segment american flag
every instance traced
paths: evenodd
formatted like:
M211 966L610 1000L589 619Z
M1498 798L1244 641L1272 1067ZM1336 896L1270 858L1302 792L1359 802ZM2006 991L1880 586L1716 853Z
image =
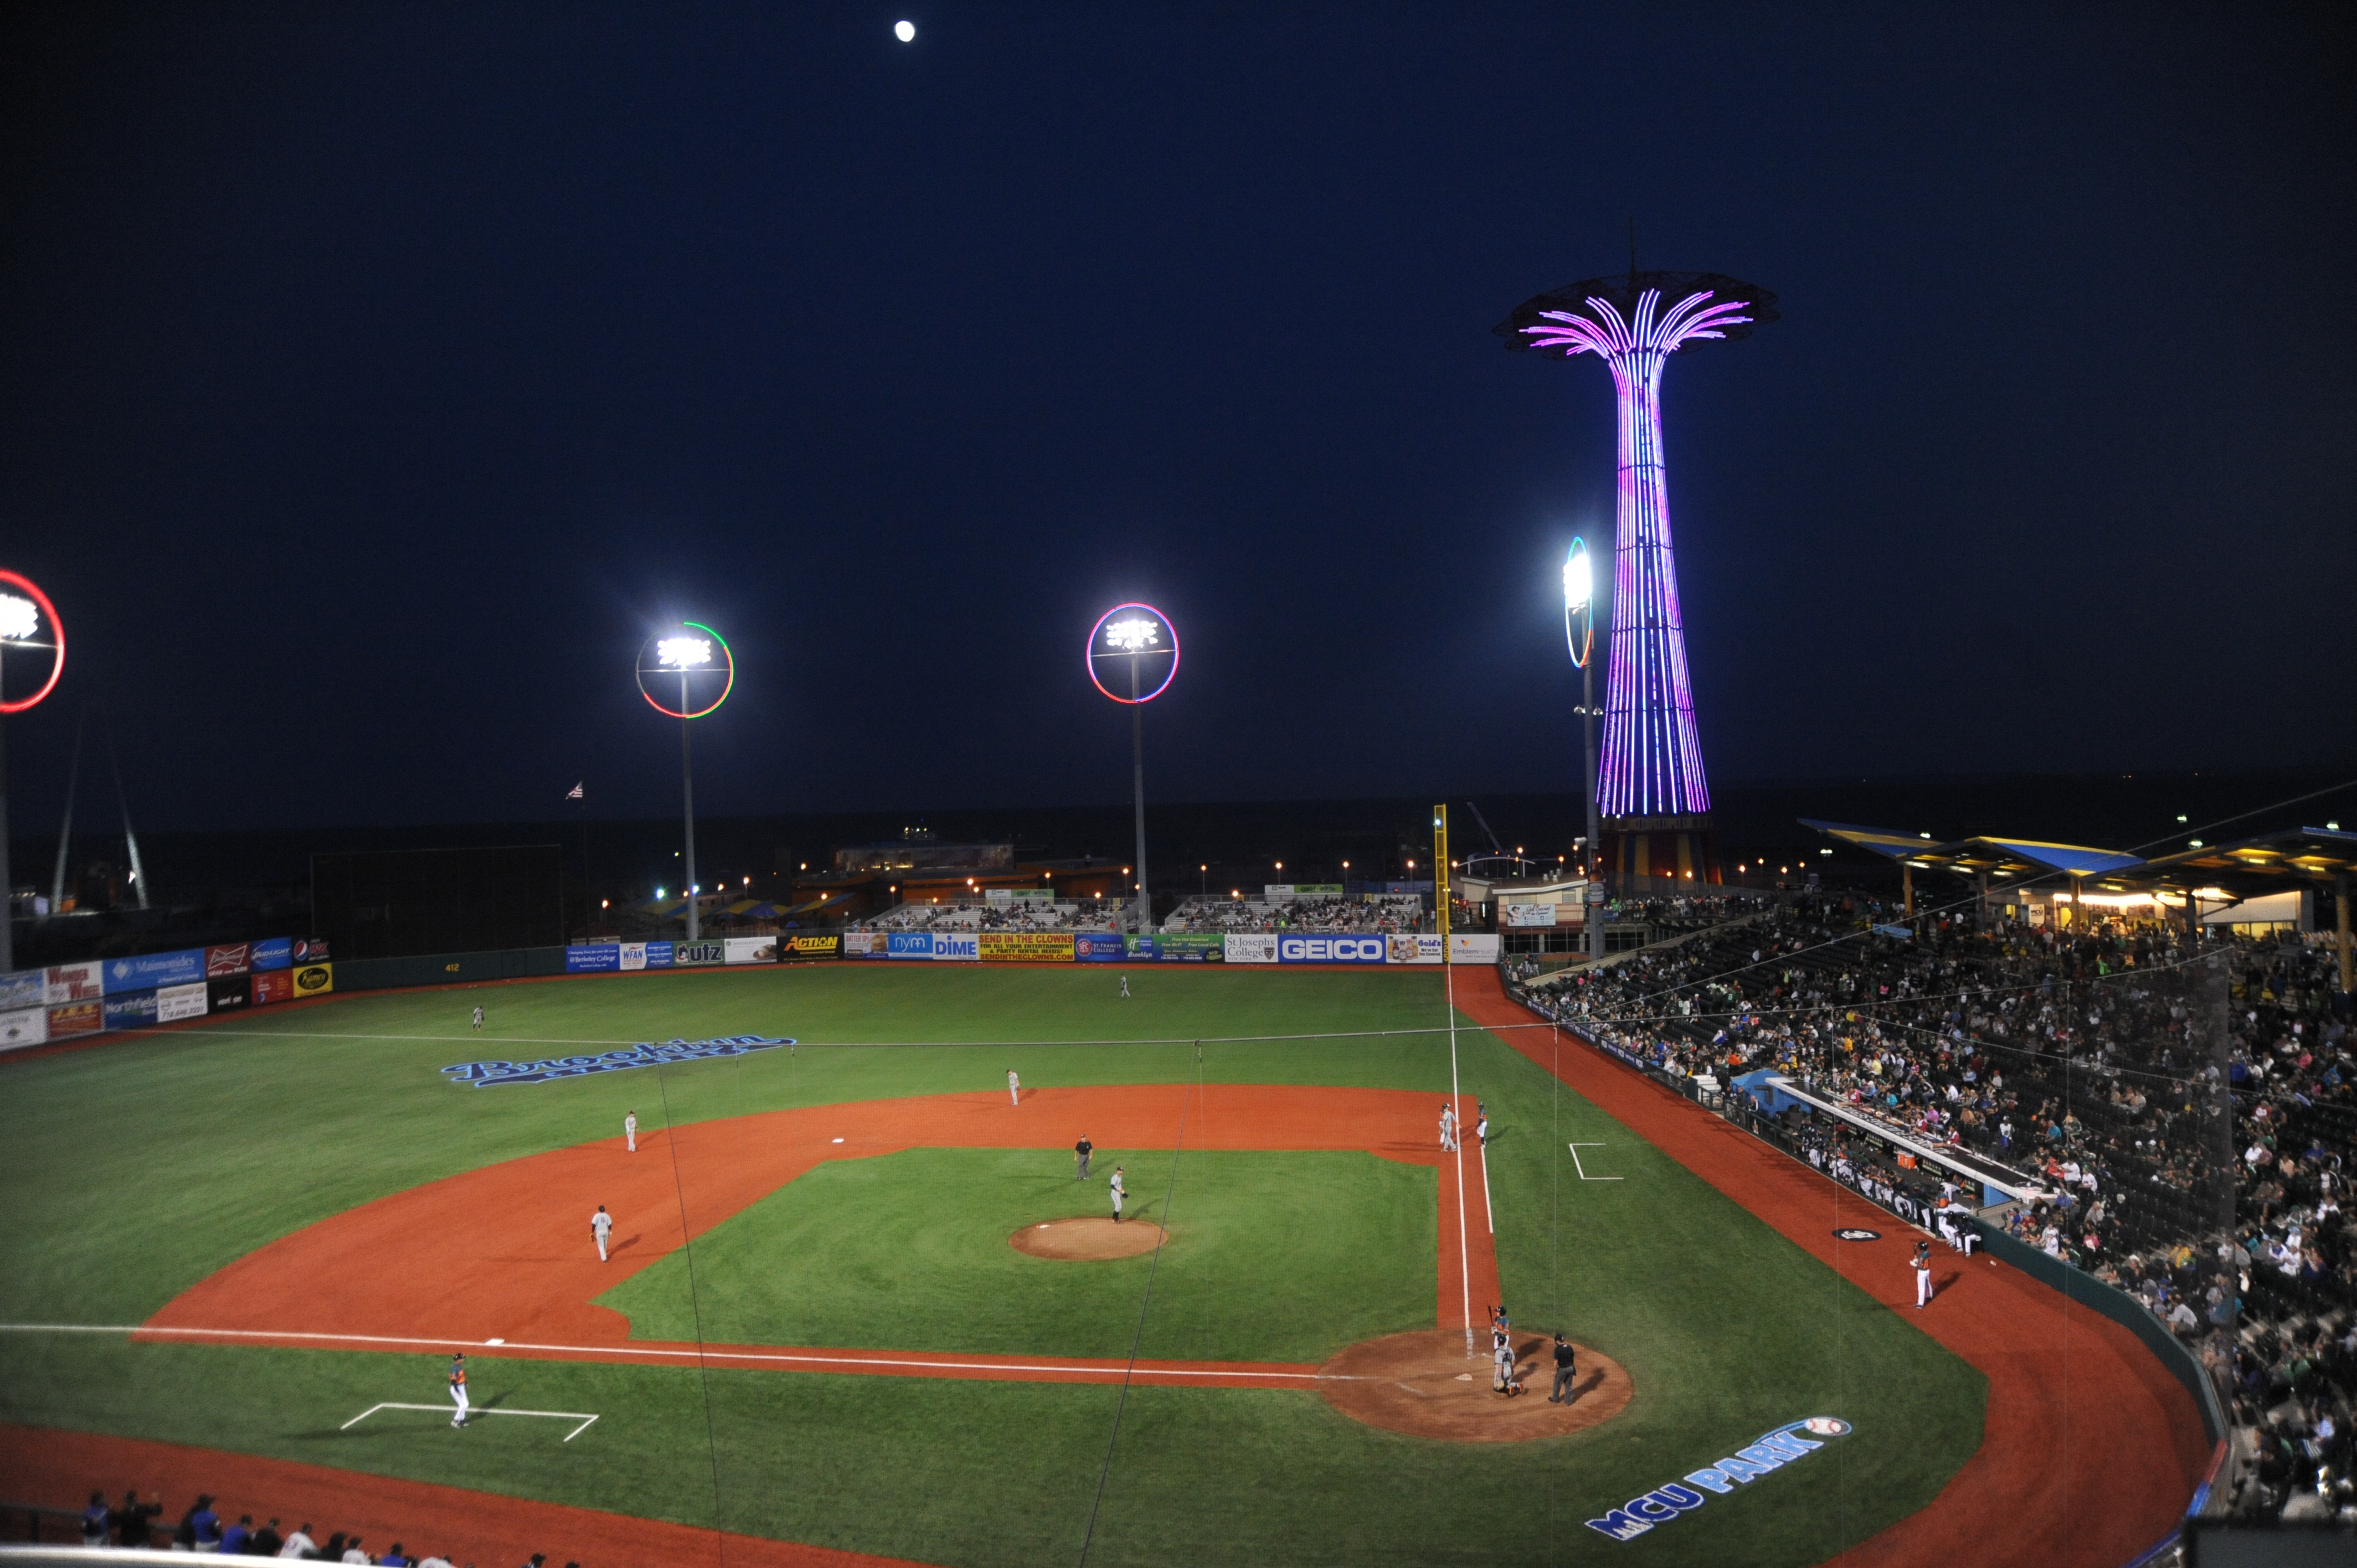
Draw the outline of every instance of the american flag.
M570 789L565 797L569 800L585 799L584 782L578 782Z

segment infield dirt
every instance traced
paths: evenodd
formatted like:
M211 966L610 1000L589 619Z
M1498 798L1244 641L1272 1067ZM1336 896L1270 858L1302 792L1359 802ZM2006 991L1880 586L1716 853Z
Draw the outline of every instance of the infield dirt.
M1461 1328L1396 1334L1350 1347L1321 1367L1318 1391L1337 1411L1366 1423L1415 1436L1458 1442L1515 1442L1566 1434L1607 1422L1626 1409L1634 1393L1630 1375L1617 1362L1585 1346L1578 1346L1573 1399L1569 1404L1552 1404L1543 1391L1552 1381L1551 1339L1525 1334L1514 1338L1518 1374L1526 1379L1523 1393L1510 1397L1494 1391L1486 1330L1469 1337Z
M1025 1254L1048 1261L1101 1261L1137 1256L1155 1251L1168 1234L1160 1226L1145 1220L1117 1222L1102 1217L1072 1219L1027 1225L1009 1235L1009 1244Z

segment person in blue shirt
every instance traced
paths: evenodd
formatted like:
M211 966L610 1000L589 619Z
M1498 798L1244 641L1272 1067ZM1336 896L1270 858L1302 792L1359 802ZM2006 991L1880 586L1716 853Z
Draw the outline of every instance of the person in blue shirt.
M395 1541L389 1552L376 1560L381 1568L410 1568L411 1560L404 1554L403 1544Z
M221 1555L239 1555L243 1553L246 1543L252 1533L252 1520L250 1515L242 1515L239 1521L222 1532L218 1550Z
M112 1514L102 1493L94 1492L90 1495L89 1505L81 1517L81 1543L87 1549L103 1548L109 1544Z
M195 1549L200 1552L218 1552L221 1534L221 1520L211 1506L214 1500L211 1495L200 1494L185 1522L185 1528L189 1530Z

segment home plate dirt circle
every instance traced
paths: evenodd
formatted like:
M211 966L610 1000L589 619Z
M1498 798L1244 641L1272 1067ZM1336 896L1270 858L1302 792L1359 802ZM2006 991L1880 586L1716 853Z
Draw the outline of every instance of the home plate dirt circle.
M1115 1222L1109 1218L1084 1218L1030 1224L1011 1233L1008 1243L1028 1255L1052 1261L1099 1261L1135 1256L1152 1251L1166 1235L1160 1226L1146 1221Z
M1413 1435L1459 1442L1516 1442L1566 1434L1607 1422L1625 1410L1634 1392L1629 1374L1616 1362L1576 1340L1577 1374L1572 1402L1562 1405L1547 1402L1554 1372L1551 1336L1517 1333L1513 1341L1525 1391L1512 1398L1492 1392L1488 1329L1477 1330L1475 1358L1468 1359L1463 1329L1414 1331L1361 1342L1346 1348L1319 1369L1318 1392L1338 1411L1362 1423Z

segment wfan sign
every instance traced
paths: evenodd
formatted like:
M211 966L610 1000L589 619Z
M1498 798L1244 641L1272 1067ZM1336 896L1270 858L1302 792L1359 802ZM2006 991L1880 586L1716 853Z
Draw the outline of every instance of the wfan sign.
M1670 1483L1632 1499L1601 1518L1585 1521L1588 1527L1618 1541L1628 1541L1706 1504L1709 1494L1727 1495L1824 1446L1823 1440L1848 1434L1852 1425L1840 1418L1820 1416L1785 1424L1711 1466L1684 1477L1684 1484Z
M440 1070L450 1081L479 1087L533 1082L716 1058L734 1057L794 1044L791 1038L746 1035L690 1042L678 1039L664 1043L644 1043L608 1053L521 1062L492 1060L449 1066Z

